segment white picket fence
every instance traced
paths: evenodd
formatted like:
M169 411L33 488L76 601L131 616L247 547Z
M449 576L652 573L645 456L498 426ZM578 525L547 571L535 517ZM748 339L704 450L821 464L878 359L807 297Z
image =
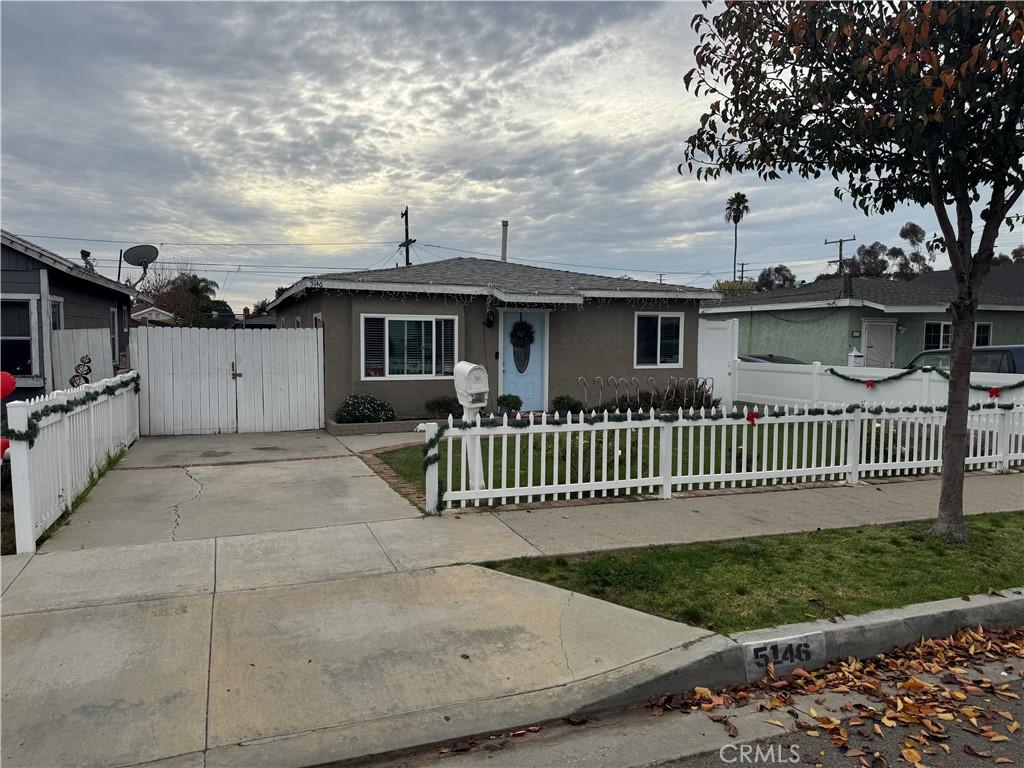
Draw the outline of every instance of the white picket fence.
M732 402L803 406L824 402L865 402L869 404L891 402L946 403L948 391L948 380L933 369L915 371L895 380L882 382L870 390L862 381L877 381L896 374L904 373L906 369L830 366L814 363L808 365L746 362L734 359L729 363L732 391L730 400L722 400L727 407ZM1003 387L1021 382L1021 374L971 373L971 383L985 387ZM971 402L984 403L989 400L986 390L970 390ZM843 375L853 377L859 381L847 381L829 372L830 368Z
M670 498L673 492L819 481L857 482L866 478L938 472L941 467L945 412L927 407L888 404L850 411L840 406L802 408L788 407L743 409L737 416L716 411L657 413L571 414L565 419L529 416L526 420L480 420L468 426L450 417L444 430L436 423L421 424L428 449L425 473L428 511L457 507L644 494ZM1011 466L1024 465L1024 403L970 410L966 468L1008 472ZM746 418L753 411L753 425Z
M139 436L139 402L133 386L127 386L112 395L102 394L95 400L81 405L66 413L50 413L38 422L38 435L31 446L24 440L12 440L8 456L11 463L12 485L17 553L35 552L37 540L58 517L69 508L75 497L89 485L96 471L118 450L130 446ZM13 401L6 406L10 429L20 432L26 431L31 415L50 405L63 405L91 392L101 393L107 386L137 381L138 373L130 372L71 389L59 391L25 401Z

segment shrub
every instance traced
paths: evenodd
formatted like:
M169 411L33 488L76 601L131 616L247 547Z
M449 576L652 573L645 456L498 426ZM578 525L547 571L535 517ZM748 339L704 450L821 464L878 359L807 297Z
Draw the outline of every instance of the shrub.
M353 394L344 400L335 413L335 419L336 423L369 423L388 422L396 420L396 414L392 405L386 401L367 394Z
M704 382L695 383L691 382L680 382L676 389L662 390L653 395L649 390L641 390L638 397L635 389L631 387L627 390L621 390L618 400L613 399L601 404L595 409L599 412L606 410L612 412L617 408L623 412L627 409L648 411L652 406L657 410L675 411L679 408L686 410L692 407L698 409L702 407L709 408L720 405L721 399L714 397L711 387Z
M560 413L570 412L577 413L584 409L584 403L577 399L569 395L559 395L553 399L553 411Z
M501 412L506 412L519 411L522 407L523 403L521 398L513 394L504 394L497 397L496 404Z
M442 419L446 419L450 414L457 417L464 411L457 397L453 396L441 396L425 402L425 408L428 415L433 418Z

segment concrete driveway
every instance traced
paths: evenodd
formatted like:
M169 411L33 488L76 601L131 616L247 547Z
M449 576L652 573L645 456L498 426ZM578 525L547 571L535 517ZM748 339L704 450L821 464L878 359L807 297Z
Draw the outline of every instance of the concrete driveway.
M354 454L371 436L338 439L322 431L266 434L239 434L142 438L116 467L100 481L68 523L40 547L42 552L298 530L417 517L420 513L405 499L393 491ZM374 448L382 442L408 443L415 435L372 436Z

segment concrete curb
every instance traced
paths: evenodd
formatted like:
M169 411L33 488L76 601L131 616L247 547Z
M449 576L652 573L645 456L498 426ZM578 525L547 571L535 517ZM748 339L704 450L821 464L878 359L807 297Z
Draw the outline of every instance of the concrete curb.
M738 633L730 637L741 647L747 649L777 643L780 639L799 638L821 635L824 642L823 656L809 663L776 664L776 671L784 673L799 666L809 669L816 669L830 662L849 657L869 658L894 647L907 645L927 637L945 637L965 626L984 625L999 628L1024 626L1024 587L1001 590L1000 595L978 595L915 604L895 609L883 609L860 615L836 619L835 623L825 620L787 625ZM739 669L735 670L735 682L743 682L744 670L749 671L745 654Z
M1024 587L1001 591L1004 597L983 595L924 603L845 618L779 626L726 636L710 634L691 643L614 670L562 685L489 700L468 700L431 709L240 744L211 748L207 753L208 768L249 768L253 766L300 766L343 763L520 727L529 724L555 721L578 712L597 712L641 704L654 694L688 690L699 685L716 689L748 681L748 649L818 634L822 643L816 658L796 664L777 664L776 669L783 674L787 666L813 669L851 655L867 657L929 637L944 637L965 626L1006 627L1024 625Z

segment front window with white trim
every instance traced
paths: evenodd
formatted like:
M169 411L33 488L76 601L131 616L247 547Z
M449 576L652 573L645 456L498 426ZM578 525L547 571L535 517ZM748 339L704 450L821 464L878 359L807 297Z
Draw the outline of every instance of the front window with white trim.
M4 370L17 377L35 376L39 368L35 353L34 300L15 300L3 299L0 303L0 329L2 329L2 340L0 340L0 357L2 357Z
M638 368L659 367L677 367L681 365L682 351L683 313L638 313L635 316L634 351L634 366Z
M410 315L362 315L362 378L395 378L416 379L452 377L456 358L457 334L457 321L455 317Z
M949 349L951 345L951 323L944 321L925 322L924 343L923 351L937 349ZM991 345L992 333L992 322L980 322L975 324L975 336L974 343L975 347Z

